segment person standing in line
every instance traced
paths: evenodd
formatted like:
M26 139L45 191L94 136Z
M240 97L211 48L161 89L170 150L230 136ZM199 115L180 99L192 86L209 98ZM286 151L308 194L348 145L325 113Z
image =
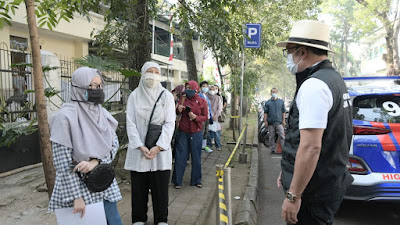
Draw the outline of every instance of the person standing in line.
M207 101L208 107L208 113L209 111L208 119L204 124L203 133L202 146L202 150L203 150L208 153L214 152L213 151L213 150L207 146L207 139L208 129L208 125L213 123L213 120L211 106L210 101L207 94L209 90L209 85L207 81L202 81L200 84L200 91L199 96Z
M141 73L142 74L139 85L130 95L127 104L126 119L129 142L125 165L125 170L131 171L132 211L132 223L135 225L143 225L147 222L148 200L149 189L151 190L154 218L154 224L159 225L167 225L169 196L168 191L170 172L172 165L171 140L175 129L175 107L173 95L164 88L160 83L162 79L160 74L161 68L157 63L151 62L147 62L142 66ZM156 125L162 125L161 133L154 147L146 147L145 142L149 123ZM152 118L150 117L154 108L154 112Z
M285 121L285 111L284 101L278 98L278 88L271 88L271 97L264 105L264 121L265 125L268 129L269 133L269 144L271 152L276 153L275 137L276 133L280 139L280 143L283 148L285 136L284 135L284 126L286 126Z
M119 148L118 138L115 132L119 122L101 105L104 101L104 93L103 91L104 83L98 70L87 67L81 67L72 74L71 81L70 102L63 104L58 112L51 117L49 125L51 134L50 139L52 143L54 168L56 169L56 177L54 189L49 202L49 210L54 211L55 209L73 207L73 213L80 213L83 218L87 205L103 201L106 218L108 225L123 225L117 209L117 201L121 200L122 198L118 185L115 178L110 186L105 190L101 192L91 192L77 173L87 173L91 171L99 164L108 164L112 162Z
M176 143L175 161L172 179L172 183L174 183L176 189L182 189L182 180L187 162L189 152L191 153L192 167L191 178L190 185L202 188L202 171L201 162L202 146L203 128L204 124L208 119L209 112L206 100L200 97L197 93L199 90L199 86L196 81L190 81L185 84L185 93L186 97L181 99L176 110L176 114L181 115L181 120L179 124L178 133Z
M283 186L286 196L282 206L282 217L288 224L307 225L333 225L333 218L341 203L344 195L353 180L346 166L349 159L349 151L352 139L352 116L351 101L345 84L339 73L332 67L332 63L327 59L328 51L332 51L329 47L329 25L313 20L303 20L295 23L292 28L288 41L279 42L276 46L286 48L282 51L287 60L287 66L290 72L295 75L297 84L295 96L289 112L288 123L288 129L282 154L281 167L282 171L277 180L278 187Z
M212 140L214 139L216 150L221 151L221 144L220 140L221 132L221 126L219 122L218 123L218 118L221 114L223 105L222 104L222 99L221 97L217 95L216 85L210 87L210 90L207 95L210 102L212 112L211 115L213 115L213 124L210 124L209 127L207 137L207 146L212 149Z

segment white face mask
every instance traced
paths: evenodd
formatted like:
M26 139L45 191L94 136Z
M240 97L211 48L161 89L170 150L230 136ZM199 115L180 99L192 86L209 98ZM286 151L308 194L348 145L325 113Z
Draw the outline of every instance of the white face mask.
M217 92L214 90L210 90L208 93L211 95L215 95Z
M148 88L152 88L150 89L157 87L160 82L161 81L163 80L161 76L156 74L147 72L144 76L145 76L144 85Z
M301 59L296 65L293 59L293 53L289 54L288 53L287 62L287 67L290 72L294 75L298 72L298 65L301 63L302 59Z

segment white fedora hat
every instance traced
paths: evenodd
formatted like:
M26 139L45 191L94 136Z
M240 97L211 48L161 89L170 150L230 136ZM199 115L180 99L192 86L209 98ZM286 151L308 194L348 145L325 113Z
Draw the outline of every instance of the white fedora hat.
M329 27L327 24L318 21L312 20L302 20L294 23L290 33L288 41L285 41L277 43L276 46L281 47L286 47L286 45L290 43L308 46L329 51L333 52L329 47L330 34Z

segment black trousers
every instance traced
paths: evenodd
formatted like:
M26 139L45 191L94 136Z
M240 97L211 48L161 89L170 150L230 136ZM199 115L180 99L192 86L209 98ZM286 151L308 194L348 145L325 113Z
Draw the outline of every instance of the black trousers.
M316 198L312 199L303 199L301 205L300 210L297 216L298 222L296 225L332 225L334 216L337 211L338 210L343 199L344 193L341 191L337 193L332 193L332 196L327 198L321 199Z
M131 180L132 202L131 200L132 208L132 223L139 222L147 222L148 216L147 218L148 205L147 207L149 190L150 188L151 190L154 219L154 224L158 224L159 222L163 222L167 223L168 211L168 206L169 200L168 189L170 174L170 170L165 171L139 172L131 171Z

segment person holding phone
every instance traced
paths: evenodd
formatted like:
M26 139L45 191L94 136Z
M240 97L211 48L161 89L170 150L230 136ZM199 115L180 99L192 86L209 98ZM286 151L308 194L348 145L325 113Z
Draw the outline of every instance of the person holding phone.
M208 120L208 106L206 101L198 96L199 86L196 81L190 81L185 84L185 96L178 103L176 110L177 115L181 115L181 119L179 125L177 138L175 144L176 144L175 161L172 182L177 190L182 188L182 180L186 165L186 160L187 162L189 152L191 153L192 165L192 169L190 185L200 188L202 187L201 155L202 151L203 124Z

